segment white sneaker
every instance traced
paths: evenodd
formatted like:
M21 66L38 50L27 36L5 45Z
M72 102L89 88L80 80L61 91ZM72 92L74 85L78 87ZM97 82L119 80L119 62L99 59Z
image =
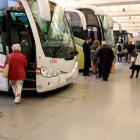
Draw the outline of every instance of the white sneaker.
M16 107L20 105L18 104L21 104L21 98L20 97L16 97L14 103L15 101L15 105Z

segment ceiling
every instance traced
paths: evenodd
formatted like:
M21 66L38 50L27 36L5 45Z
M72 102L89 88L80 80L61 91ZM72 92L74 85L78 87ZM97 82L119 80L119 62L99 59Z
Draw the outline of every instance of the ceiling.
M101 8L101 9L105 11L110 15L114 18L113 19L121 24L123 30L127 30L131 32L140 32L140 0L101 0L103 1L95 0L65 0L65 2L77 1L78 2L89 4L94 5ZM114 24L114 29L118 30L118 25L116 24Z

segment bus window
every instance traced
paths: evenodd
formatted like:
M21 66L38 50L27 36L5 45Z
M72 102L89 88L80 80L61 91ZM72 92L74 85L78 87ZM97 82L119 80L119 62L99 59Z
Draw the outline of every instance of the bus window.
M2 35L0 33L0 54L4 52L3 50L2 39Z
M11 21L11 22L15 22L21 24L22 24L26 27L28 27L28 23L27 16L26 17L25 13L21 12L10 12L11 19L10 17Z
M63 8L59 7L59 6L52 2L50 2L51 18L51 22L46 21L39 17L41 17L41 16L38 11L39 9L38 5L37 4L35 0L31 6L31 8L33 15L39 34L40 39L44 53L46 57L50 57L65 58L66 54L66 51L69 52L67 51L71 52L73 50L75 50L74 40L72 36L70 35L72 34L70 29L69 28L68 22L65 17L64 14Z
M102 23L103 29L105 40L107 43L108 44L110 44L111 46L112 42L114 42L114 40L112 28L110 25L112 21L108 16L104 15L101 15L99 16Z
M2 32L1 27L0 28L0 54L6 54L6 44L5 40L4 35Z
M87 36L90 36L92 40L92 41L96 39L99 40L101 40L101 32L98 17L97 19L97 15L95 15L94 11L90 9L85 9L87 8L83 9L79 9L85 16L87 20L87 27L88 25L87 29L88 33L87 31Z
M92 40L99 40L99 31L97 27L92 26L88 26L88 36L90 36Z
M85 35L82 27L72 27L73 34L76 38L77 37L81 39L85 39Z
M86 36L85 35L85 30L84 32L83 27L81 21L81 20L78 14L73 12L68 12L70 13L66 12L65 13L65 14L70 25L72 29L73 33L74 36L78 38L83 39L85 40Z
M6 19L4 14L2 13L1 12L0 19L0 54L6 54L6 47L5 49L6 43L6 34L5 36L6 28Z

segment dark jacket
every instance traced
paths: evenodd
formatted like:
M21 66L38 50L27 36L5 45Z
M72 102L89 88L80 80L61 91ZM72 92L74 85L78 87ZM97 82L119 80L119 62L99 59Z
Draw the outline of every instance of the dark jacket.
M127 48L128 52L128 54L132 54L135 48L136 47L132 44L129 44Z
M112 47L110 47L106 45L107 46L103 46L101 49L100 48L96 54L97 57L100 57L100 63L103 64L111 64L114 59L114 54L112 49L110 48Z
M90 48L86 41L84 42L82 47L83 47L84 56L89 56L90 59Z

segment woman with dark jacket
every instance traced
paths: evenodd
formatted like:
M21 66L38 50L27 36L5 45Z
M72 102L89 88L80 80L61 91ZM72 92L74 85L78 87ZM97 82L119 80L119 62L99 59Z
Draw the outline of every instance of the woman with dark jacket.
M132 54L135 48L135 47L132 43L131 41L128 45L127 49L128 53L128 64L130 62Z
M15 97L15 105L18 105L21 101L21 93L23 85L24 80L26 79L25 70L25 69L27 65L27 61L26 56L21 53L21 48L20 44L16 44L12 45L12 50L13 52L6 57L5 66L8 62L9 59L9 73L8 78L10 81Z

